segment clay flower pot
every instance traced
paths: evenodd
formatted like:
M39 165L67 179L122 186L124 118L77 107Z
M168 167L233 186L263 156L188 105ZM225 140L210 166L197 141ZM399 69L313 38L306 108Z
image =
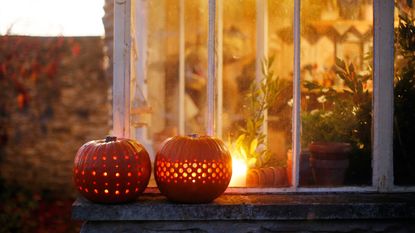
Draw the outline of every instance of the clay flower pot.
M316 185L323 186L339 186L344 184L345 174L347 169L349 165L349 154L352 148L349 143L325 142L314 142L309 145L309 150L311 154L310 161L310 165Z
M288 184L288 180L287 175L286 168L280 167L266 167L264 168L253 168L249 169L247 173L246 184L247 187L276 187L287 186Z
M313 184L314 182L309 160L310 156L310 153L308 149L305 149L301 151L300 156L300 165L299 163L300 168L299 175L300 175L299 180L300 178L299 182L300 186L309 186ZM290 148L287 153L287 172L288 184L292 184L292 176L293 158L292 151Z

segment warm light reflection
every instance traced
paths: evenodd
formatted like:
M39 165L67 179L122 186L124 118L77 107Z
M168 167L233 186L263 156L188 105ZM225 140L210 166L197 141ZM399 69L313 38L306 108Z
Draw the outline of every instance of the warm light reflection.
M246 184L246 180L247 166L245 162L245 160L237 158L233 158L232 163L232 177L229 186L232 187L245 187Z
M232 158L232 175L229 187L245 187L246 185L246 178L247 170L246 155L245 151L241 148L236 147L235 145L233 145L229 146Z

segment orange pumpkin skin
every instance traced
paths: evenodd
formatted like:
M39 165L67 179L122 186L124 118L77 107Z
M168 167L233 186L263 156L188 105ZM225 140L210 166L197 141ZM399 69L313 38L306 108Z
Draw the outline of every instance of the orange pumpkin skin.
M91 201L103 203L119 203L133 201L142 193L148 184L151 173L151 163L147 152L142 145L131 139L122 139L108 136L105 140L97 140L91 141L83 145L78 151L75 158L73 171L75 184L80 194Z
M228 149L223 142L219 139L207 136L198 137L194 136L175 136L164 141L156 155L154 172L156 181L160 191L164 195L171 201L185 203L204 203L211 202L225 191L230 181L232 174L232 159Z

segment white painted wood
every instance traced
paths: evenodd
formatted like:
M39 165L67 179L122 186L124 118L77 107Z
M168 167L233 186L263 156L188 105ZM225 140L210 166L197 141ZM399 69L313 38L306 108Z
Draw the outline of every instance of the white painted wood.
M298 192L302 193L315 192L415 192L415 187L393 186L393 149L392 145L393 135L393 23L393 16L394 0L374 0L374 115L374 126L373 159L372 163L373 169L373 186L317 187L298 187L299 181L300 133L301 126L300 115L300 18L300 0L294 0L294 78L293 95L294 99L293 108L293 186L284 188L228 188L227 193L277 193ZM113 90L113 135L120 137L129 137L130 119L130 85L131 63L131 0L114 0L114 67ZM207 123L208 134L213 135L214 129L215 108L214 103L215 97L214 90L217 73L216 61L222 62L215 50L221 46L215 47L222 39L215 37L216 19L216 0L209 0L209 4L208 77L208 111L209 113ZM137 73L137 77L145 78L145 59L138 61L137 68L142 70ZM180 52L182 54L180 66L184 66L184 26L183 27ZM138 57L145 56L145 49L140 49L140 46L144 46L145 42L137 40ZM140 34L140 39L144 39L142 30L137 23L136 33ZM184 25L184 17L181 13L180 23ZM143 14L141 19L146 20L147 16ZM223 19L219 18L218 27ZM183 8L184 0L180 0ZM183 70L183 85L184 83L184 68Z
M293 164L292 175L293 179L292 184L294 188L297 188L299 184L299 176L300 156L301 146L300 148L301 124L300 115L301 99L300 60L300 8L301 0L294 0L294 23L293 27L294 41L294 64L293 87L293 92L292 127L292 142L293 146L292 150L293 156Z
M241 193L258 194L265 193L263 194L272 193L318 193L341 192L377 192L377 189L375 187L367 186L345 186L341 187L291 187L269 188L237 188L235 187L226 189L226 193Z
M394 186L393 189L389 190L391 192L415 192L415 186Z
M206 125L207 135L213 136L215 132L215 89L216 67L216 53L215 49L216 43L216 33L215 29L216 25L216 0L209 0L209 4L208 37L208 69L207 92L207 106L206 121Z
M262 63L264 59L268 57L268 0L257 0L256 3L256 80L261 81L264 77L262 70Z
M185 13L185 0L180 0L179 5L179 81L178 86L179 86L178 115L179 113L178 119L178 123L179 135L185 135L185 23L184 19Z
M374 107L373 132L373 156L372 160L373 174L373 185L381 192L385 192L390 191L393 187L393 89L394 67L394 0L374 0L374 37L373 58L374 66L373 103Z
M268 0L257 0L256 3L256 69L256 81L259 82L265 78L262 72L262 64L263 60L268 58ZM267 138L268 129L267 125L268 119L268 112L266 109L264 112L264 122L262 126L262 130L265 136L265 142L268 142Z
M131 0L114 0L114 44L113 75L113 88L112 92L113 100L113 134L118 137L130 137L130 113L129 115L130 107L130 77L131 39L130 35L131 19Z
M135 49L136 56L132 56L131 61L132 65L131 78L131 84L135 84L130 91L135 100L139 102L135 109L131 108L130 113L132 115L134 114L138 121L145 123L145 117L151 115L151 110L146 106L142 106L141 103L147 103L148 93L146 81L147 75L147 43L148 33L147 29L148 27L147 0L131 0L132 13L131 18L132 44ZM136 139L143 144L148 144L147 133L147 127L143 126L139 127L133 129L133 133ZM138 115L135 111L141 111ZM145 148L152 148L148 146ZM147 112L144 110L147 108Z
M223 86L223 1L218 1L217 4L217 42L216 48L217 62L217 71L216 75L217 79L217 91L216 96L217 100L216 117L215 122L216 120L216 136L222 139L223 135L223 95L224 91Z

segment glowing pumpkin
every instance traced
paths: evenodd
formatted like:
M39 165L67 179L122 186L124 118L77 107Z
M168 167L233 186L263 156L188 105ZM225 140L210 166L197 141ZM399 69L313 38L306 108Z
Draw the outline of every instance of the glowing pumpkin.
M105 140L97 140L91 141L83 145L77 152L74 163L74 181L77 188L82 195L91 201L105 203L117 203L133 201L143 192L147 185L151 174L151 163L147 152L142 145L131 139L118 139L109 135Z
M177 136L170 138L163 142L160 149L157 153L155 160L155 170L154 172L156 181L161 193L167 197L171 201L187 203L204 203L212 201L224 192L230 181L232 174L232 158L225 144L219 139L207 136L189 135L191 136Z

